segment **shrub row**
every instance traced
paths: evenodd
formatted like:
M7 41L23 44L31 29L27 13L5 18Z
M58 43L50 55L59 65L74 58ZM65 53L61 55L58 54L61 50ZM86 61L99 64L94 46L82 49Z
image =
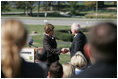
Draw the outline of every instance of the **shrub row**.
M97 14L97 18L112 18L116 19L117 17L117 15L113 14ZM96 18L96 13L92 14L86 14L85 17L88 18Z
M60 40L65 41L71 42L73 38L73 35L71 33L70 35L68 31L70 30L57 30L56 29L55 34L56 39Z

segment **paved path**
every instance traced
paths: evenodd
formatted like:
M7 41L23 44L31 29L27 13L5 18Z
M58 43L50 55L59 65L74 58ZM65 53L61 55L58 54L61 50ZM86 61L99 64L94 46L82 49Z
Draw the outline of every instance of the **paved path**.
M64 25L69 26L73 23L78 23L83 27L87 26L91 26L97 23L101 22L108 21L112 22L117 23L117 20L115 19L106 19L108 20L100 19L95 20L97 19L75 19L67 18L63 19L59 18L61 19L48 19L47 21L52 24L55 25ZM45 18L41 19L43 18L39 19L25 18L19 18L18 20L22 21L24 24L28 24L37 25L44 25L45 24L44 19ZM2 17L1 22L3 22L7 19L8 19L10 18L6 18ZM16 18L15 17L15 19L16 19Z

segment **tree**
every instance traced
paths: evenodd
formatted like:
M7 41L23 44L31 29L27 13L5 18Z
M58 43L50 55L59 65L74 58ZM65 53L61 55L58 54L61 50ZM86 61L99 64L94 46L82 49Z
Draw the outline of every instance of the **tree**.
M85 1L84 4L86 6L92 6L96 5L96 1Z
M87 6L88 10L90 7L90 9L94 9L96 4L96 1L86 1L85 0L84 5Z
M71 15L75 15L76 13L77 5L77 1L68 1L69 5L70 5L70 9Z
M19 9L23 9L24 11L24 15L25 13L27 17L28 15L31 16L32 16L32 11L34 7L34 5L33 7L34 1L16 1L16 8Z
M64 3L67 1L57 1L57 5L56 10L58 11L62 11L65 7L66 4Z
M52 9L52 7L53 1L43 1L43 7L44 11L51 11Z
M28 4L29 3L25 2L25 9L24 7L26 16L28 16L29 15L28 10Z
M117 1L113 1L114 5L117 5Z
M10 6L8 1L1 1L1 12L10 11Z
M57 11L60 11L61 7L61 1L57 1Z
M24 1L16 1L15 4L16 4L16 8L19 9L23 9L24 11L24 15L26 11L26 2ZM28 15L27 13L26 15Z
M38 1L38 10L37 17L39 17L40 5L40 1Z
M104 7L104 1L98 1L98 8L100 8Z
M48 5L48 1L43 1L43 9L44 11L48 11L48 7L49 9Z
M29 4L27 5L29 10L29 15L32 16L32 11L34 7L33 4L36 2L32 1L28 1L27 3Z

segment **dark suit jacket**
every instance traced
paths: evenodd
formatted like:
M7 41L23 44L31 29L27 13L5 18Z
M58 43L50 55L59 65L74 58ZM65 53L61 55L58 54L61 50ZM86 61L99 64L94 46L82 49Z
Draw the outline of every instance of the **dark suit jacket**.
M73 39L73 40L70 50L71 57L74 56L77 51L80 51L85 55L83 52L83 48L86 42L86 40L87 40L85 35L81 32L79 32Z
M46 75L44 71L38 64L34 63L26 62L23 58L22 60L21 67L19 76L17 77L20 78L46 78ZM2 73L1 76L2 78L6 78L5 77L2 71L0 72Z
M56 37L51 37L47 35L44 35L43 44L44 52L47 56L48 61L48 65L52 64L51 63L59 60L59 56L61 49L57 49L57 44L55 38Z
M93 65L89 68L80 73L78 76L74 76L77 78L116 78L117 76L117 64L115 63L99 62L97 63L94 65Z

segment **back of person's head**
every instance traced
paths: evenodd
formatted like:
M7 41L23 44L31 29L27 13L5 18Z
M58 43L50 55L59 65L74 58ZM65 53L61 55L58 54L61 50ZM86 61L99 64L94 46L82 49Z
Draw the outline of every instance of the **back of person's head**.
M62 78L63 74L63 69L62 65L58 62L55 62L51 64L49 68L48 75L48 77L53 78Z
M2 51L1 53L2 57L1 55L1 61L2 71L5 77L17 77L19 73L20 69L20 65L21 61L20 55L19 53L22 47L25 45L27 37L27 33L26 29L25 29L23 24L20 22L16 20L9 20L5 21L2 25L2 29L1 31L2 31L1 37L2 43L1 42L2 49L1 47Z
M47 61L47 57L46 54L45 54L42 52L37 52L36 55L36 60L38 60L42 62L46 62Z
M64 74L63 72L63 78L68 78L72 76L73 75L75 75L75 70L74 66L68 63L61 65L63 66L63 70Z
M91 48L90 47L93 57L97 60L103 60L108 61L113 60L115 59L116 61L117 55L117 25L107 22L109 23L102 23L98 24L91 29L89 35L89 40L90 46Z
M76 68L81 69L87 66L87 61L83 54L79 51L79 52L76 53L71 59L71 64L75 66Z
M53 32L54 26L51 24L46 24L44 27L45 34L46 33L50 33L52 30Z

